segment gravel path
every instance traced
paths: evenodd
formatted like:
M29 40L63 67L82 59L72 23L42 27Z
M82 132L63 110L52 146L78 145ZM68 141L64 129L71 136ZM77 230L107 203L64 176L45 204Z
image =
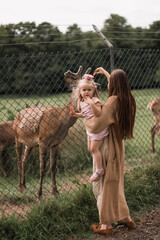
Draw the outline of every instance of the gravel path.
M156 208L150 212L148 212L144 215L139 218L140 219L136 221L136 224L137 226L135 230L128 230L128 228L124 226L119 226L115 228L115 232L113 237L100 236L100 235L95 234L95 237L90 240L101 240L105 239L110 240L152 240L160 240L160 208Z

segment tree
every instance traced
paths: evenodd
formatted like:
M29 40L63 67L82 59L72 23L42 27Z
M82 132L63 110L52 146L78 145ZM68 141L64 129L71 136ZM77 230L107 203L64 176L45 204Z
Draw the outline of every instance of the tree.
M148 41L147 40L147 44L148 48L157 49L159 49L160 47L159 48L160 44L160 21L155 21L155 23L154 21L152 25L151 23L149 30L147 32L149 37L146 38L153 39Z
M103 29L101 30L104 31L104 32L106 36L111 42L115 48L132 48L136 47L136 43L133 39L135 38L134 32L134 28L127 24L127 20L123 17L116 14L111 14L110 18L106 20L105 20Z

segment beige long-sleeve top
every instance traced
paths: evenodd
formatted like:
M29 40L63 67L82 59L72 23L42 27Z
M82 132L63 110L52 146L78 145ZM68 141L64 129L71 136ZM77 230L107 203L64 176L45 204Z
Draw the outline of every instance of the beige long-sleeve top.
M108 149L107 166L105 170L105 175L103 187L102 199L100 215L100 224L106 224L113 223L124 218L129 216L129 210L126 201L124 193L124 161L125 157L124 146L124 141L120 137L119 127L117 119L118 119L117 115L118 111L118 96L112 96L107 99L102 109L102 113L100 117L94 117L85 121L85 125L88 131L92 133L96 133L101 131L105 128L109 127L108 145Z

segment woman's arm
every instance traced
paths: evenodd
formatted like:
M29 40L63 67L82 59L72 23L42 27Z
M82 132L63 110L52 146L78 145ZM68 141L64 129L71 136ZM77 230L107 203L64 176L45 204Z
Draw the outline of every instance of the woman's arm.
M102 106L100 102L96 102L98 103L93 103L91 106L91 108L95 117L99 117L101 114L102 110Z
M117 96L113 96L109 97L103 106L101 115L98 117L93 117L89 119L85 119L85 125L88 131L92 133L97 133L108 127L114 123L116 122L116 116L118 100Z
M104 74L107 78L109 81L110 75L104 68L100 67L96 69L95 72L97 74Z

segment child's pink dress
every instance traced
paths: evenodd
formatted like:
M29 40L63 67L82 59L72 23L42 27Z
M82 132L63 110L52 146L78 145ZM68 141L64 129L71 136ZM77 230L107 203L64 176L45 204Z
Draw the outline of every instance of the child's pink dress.
M91 108L89 104L84 102L80 102L81 111L84 118L88 119L94 116L94 115ZM86 130L86 132L88 136L90 139L91 140L100 140L102 139L109 134L108 128L106 128L100 132L96 134L90 133ZM94 103L100 102L101 101L97 98L93 97L92 99Z

